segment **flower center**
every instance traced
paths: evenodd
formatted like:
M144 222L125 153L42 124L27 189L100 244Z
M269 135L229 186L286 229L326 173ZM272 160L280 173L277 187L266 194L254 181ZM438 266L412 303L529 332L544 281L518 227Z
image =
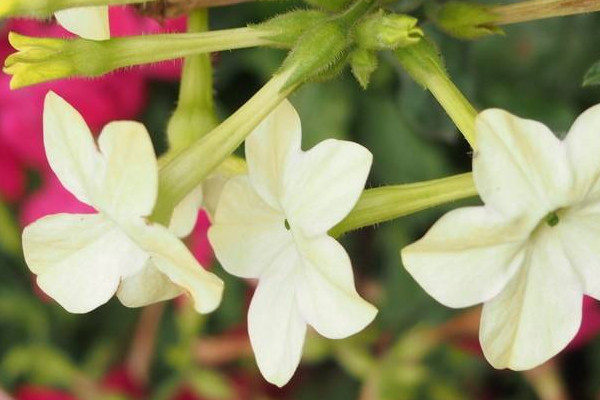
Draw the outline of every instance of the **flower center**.
M286 230L290 231L291 227L288 220L286 219L284 219L284 225L286 229Z
M558 210L548 213L544 219L545 223L550 227L555 227L560 221L559 215L558 214Z

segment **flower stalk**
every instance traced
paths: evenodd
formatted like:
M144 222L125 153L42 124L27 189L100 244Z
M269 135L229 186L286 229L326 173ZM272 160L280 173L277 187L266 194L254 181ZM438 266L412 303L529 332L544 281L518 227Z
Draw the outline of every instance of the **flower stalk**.
M566 16L600 11L600 1L596 0L532 0L517 3L493 7L489 10L493 13L497 15L496 25L506 25L531 21L550 18Z
M97 77L121 68L153 63L213 52L259 46L276 45L268 37L268 32L255 28L239 28L212 32L196 33L149 35L115 38L101 42L82 39L57 39L28 37L12 32L9 37L10 44L19 51L6 58L4 72L14 76L10 83L13 89L53 80L72 77Z
M214 111L213 90L213 75L210 54L200 54L185 58L177 107L169 122L167 130L169 142L171 150L183 149L188 147L218 125L218 121ZM188 19L188 33L196 33L208 31L208 12L205 8L192 13Z
M451 202L476 196L477 192L473 180L472 173L466 173L445 178L410 184L381 187L364 191L356 206L349 215L329 232L331 236L338 237L348 232L368 226L374 225Z
M396 57L403 67L414 80L430 91L447 113L473 149L476 149L475 128L475 119L477 112L471 104L451 80L445 68L444 63L435 45L427 39L424 39L412 46L398 48L395 52Z

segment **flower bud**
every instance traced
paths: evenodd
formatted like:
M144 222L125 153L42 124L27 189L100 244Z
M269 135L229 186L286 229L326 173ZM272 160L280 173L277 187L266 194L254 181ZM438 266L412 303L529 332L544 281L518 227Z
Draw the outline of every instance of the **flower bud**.
M456 1L451 1L438 8L429 11L430 16L440 29L452 36L462 39L474 39L490 35L499 34L504 32L494 24L498 17L486 7L478 4Z
M377 50L394 49L411 45L417 43L423 36L423 31L417 27L418 20L412 16L396 14L388 14L381 11L372 15L359 24L356 30L356 40L360 47L372 50Z
M352 52L350 59L351 71L363 89L367 89L368 85L369 85L371 76L375 71L377 69L378 63L377 55L372 51L360 48Z

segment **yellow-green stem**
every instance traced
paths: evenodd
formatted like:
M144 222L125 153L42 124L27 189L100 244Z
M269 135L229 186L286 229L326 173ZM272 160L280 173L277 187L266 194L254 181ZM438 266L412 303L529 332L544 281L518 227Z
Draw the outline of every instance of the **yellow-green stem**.
M395 53L398 60L411 77L431 92L453 121L474 150L476 149L475 126L476 110L451 80L449 76L436 46L426 38L414 45L397 49Z
M417 183L393 186L388 186L367 190L363 193L355 207L347 217L329 232L331 236L338 237L348 232L368 226L388 221L420 211L451 202L475 196L477 193L471 172L450 177Z
M186 149L169 156L167 160L160 166L159 200L152 217L154 221L165 224L169 221L173 208L189 193L232 154L252 131L268 114L300 85L286 85L293 70L285 70L275 76L245 104L230 117L208 134Z

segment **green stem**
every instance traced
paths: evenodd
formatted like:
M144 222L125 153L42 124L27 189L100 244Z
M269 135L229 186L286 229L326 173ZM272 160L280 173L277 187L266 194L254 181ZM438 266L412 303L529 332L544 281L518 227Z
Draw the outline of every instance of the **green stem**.
M600 1L596 0L531 0L512 4L493 7L489 10L499 17L494 23L497 25L505 25L525 22L543 19L594 12L600 11Z
M395 53L397 58L412 78L431 92L453 121L474 150L476 149L475 126L476 110L451 80L445 69L444 64L438 51L434 44L425 39L414 45L397 49Z
M0 250L4 251L5 253L15 257L20 257L21 255L20 231L12 215L11 211L7 205L0 200Z
M159 199L152 218L155 221L164 224L169 221L173 208L190 192L195 188L214 170L226 160L271 111L300 85L285 85L294 70L285 70L275 76L245 104L237 111L220 125L205 136L186 149L171 155L161 164L160 170Z
M477 195L477 191L475 187L471 172L445 178L410 184L384 187L367 190L363 193L356 206L347 217L329 232L331 236L338 237L348 232L368 226L388 221L430 208Z
M213 70L209 53L186 57L184 64L177 108L170 120L167 130L171 149L176 150L187 148L218 125L218 121L215 114L213 96ZM205 32L209 29L208 9L199 9L191 14L188 19L188 32Z

